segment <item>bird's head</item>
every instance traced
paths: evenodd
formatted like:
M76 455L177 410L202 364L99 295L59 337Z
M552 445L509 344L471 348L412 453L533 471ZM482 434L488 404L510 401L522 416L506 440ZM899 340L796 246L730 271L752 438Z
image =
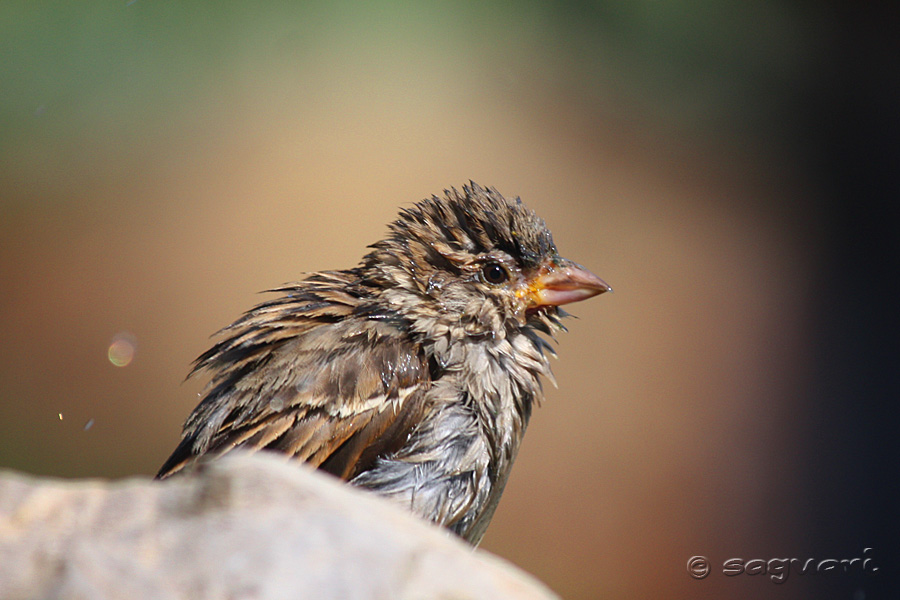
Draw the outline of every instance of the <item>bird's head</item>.
M586 299L610 290L609 286L585 268L560 256L545 223L518 199L509 201L493 189L485 189L471 182L460 191L452 189L443 196L426 199L401 212L398 219L391 224L388 237L372 246L373 250L364 260L362 269L383 287L382 301L432 327L450 327L464 331L466 335L505 336L509 331L530 325L546 331L555 324L559 305Z

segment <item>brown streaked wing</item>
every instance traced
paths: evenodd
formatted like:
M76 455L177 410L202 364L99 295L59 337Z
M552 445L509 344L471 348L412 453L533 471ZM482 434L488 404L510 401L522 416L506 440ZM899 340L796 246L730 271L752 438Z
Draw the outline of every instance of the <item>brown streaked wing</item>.
M398 449L422 415L424 393L430 385L429 369L420 346L410 341L396 324L349 315L354 296L341 292L332 293L321 280L281 290L289 295L258 306L224 331L227 337L198 359L197 367L214 373L204 398L186 422L182 441L157 475L165 478L205 455L218 456L236 447L252 451L267 450L283 453L349 480L380 455Z

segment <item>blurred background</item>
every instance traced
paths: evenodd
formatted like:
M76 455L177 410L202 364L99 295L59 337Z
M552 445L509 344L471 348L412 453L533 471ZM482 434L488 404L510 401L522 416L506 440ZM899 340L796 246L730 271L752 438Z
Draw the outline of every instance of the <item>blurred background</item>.
M204 382L182 380L215 331L264 298L255 293L301 277L307 271L353 267L401 206L472 180L524 200L548 221L562 254L590 267L616 291L575 307L554 368L559 384L536 414L484 547L524 568L566 598L897 598L898 483L896 429L900 357L896 313L900 228L900 112L898 2L532 0L518 3L330 2L4 2L0 10L0 467L51 476L115 478L154 474L171 450ZM766 575L726 577L721 563L732 558L872 558L878 572L792 574L780 585ZM685 564L694 555L708 556L713 571L703 581L691 578Z

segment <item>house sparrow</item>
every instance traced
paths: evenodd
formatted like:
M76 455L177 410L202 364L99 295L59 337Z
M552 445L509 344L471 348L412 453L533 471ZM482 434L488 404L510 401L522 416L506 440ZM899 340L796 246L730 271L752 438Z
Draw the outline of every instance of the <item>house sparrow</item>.
M272 290L283 295L257 306L220 332L224 338L197 359L191 374L206 370L212 376L203 398L186 421L181 442L157 475L164 479L203 457L217 457L234 448L279 452L396 501L418 515L443 526L475 545L480 541L500 499L534 405L542 401L541 375L553 381L547 356L555 353L539 332L551 335L562 329L559 305L582 300L610 290L606 283L581 266L559 256L547 226L518 199L509 202L496 191L471 184L403 209L384 240L375 243L356 269L316 272L302 281Z

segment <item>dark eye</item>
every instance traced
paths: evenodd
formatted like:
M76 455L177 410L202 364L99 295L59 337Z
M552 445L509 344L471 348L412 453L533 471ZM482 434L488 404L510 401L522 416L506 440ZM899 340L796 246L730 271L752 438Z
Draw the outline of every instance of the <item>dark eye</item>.
M498 263L493 262L485 265L482 269L482 275L485 281L491 284L500 284L506 282L509 278L509 273L505 267Z

